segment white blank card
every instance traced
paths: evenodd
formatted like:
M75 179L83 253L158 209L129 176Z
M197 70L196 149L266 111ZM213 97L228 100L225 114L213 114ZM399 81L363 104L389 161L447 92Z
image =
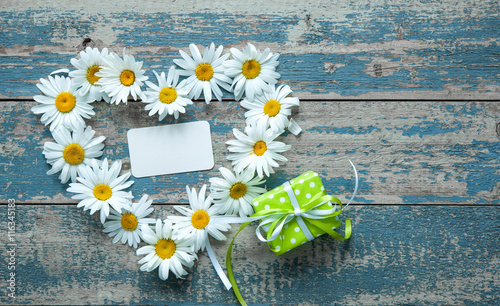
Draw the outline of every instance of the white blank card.
M214 161L210 129L210 124L206 121L193 122L160 126L133 129L129 130L127 134L130 157L132 175L137 178L150 176L206 170L214 168Z

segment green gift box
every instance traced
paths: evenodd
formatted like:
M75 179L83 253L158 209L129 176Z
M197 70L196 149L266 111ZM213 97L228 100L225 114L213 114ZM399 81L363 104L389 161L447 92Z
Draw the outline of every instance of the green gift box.
M273 240L268 242L269 247L278 256L299 246L327 232L333 237L339 240L337 237L347 239L333 231L341 226L337 215L340 214L342 205L340 201L336 198L327 196L324 186L318 174L312 171L308 171L284 184L269 191L257 197L252 201L256 214L272 210L279 210L296 211L296 207L291 203L296 199L295 205L298 205L302 209L306 207L311 207L312 201L320 202L313 207L315 212L320 214L324 211L331 211L336 207L337 213L333 216L321 218L315 218L315 214L309 219L307 211L302 214L298 214L299 217L292 215L288 218L293 219L282 226L281 233ZM267 232L269 239L269 224L261 227ZM306 226L310 233L304 233L303 226Z
M334 231L342 225L338 217L342 210L342 204L339 199L327 194L318 173L309 171L268 192L255 198L252 202L256 212L250 218L240 218L243 223L230 244L226 257L226 265L228 276L234 292L241 304L246 305L234 278L231 260L231 251L237 235L248 225L254 221L261 221L256 230L259 240L267 242L270 249L278 256L320 236L325 233L339 241L349 239L351 232L351 219L345 219L345 237ZM358 176L353 163L351 162L356 178L354 194L346 206L353 200L357 192L358 184ZM266 238L261 235L262 228L266 233Z

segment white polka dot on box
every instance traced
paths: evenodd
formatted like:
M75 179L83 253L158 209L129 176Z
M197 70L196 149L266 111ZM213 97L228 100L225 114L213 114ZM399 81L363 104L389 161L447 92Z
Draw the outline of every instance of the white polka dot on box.
M67 189L79 202L77 206L94 213L99 211L103 231L113 237L113 243L120 242L134 248L146 244L136 250L137 255L147 255L138 261L141 271L150 272L158 268L159 277L164 280L172 273L180 279L187 274L184 267L193 267L197 252L205 248L227 290L233 287L239 302L244 302L233 278L229 250L227 264L229 280L220 266L211 248L209 237L219 240L226 240L223 232L231 228L229 224L260 220L257 234L260 240L267 242L273 252L279 255L325 232L337 240L347 239L350 234L350 219L346 220L345 237L333 231L341 225L338 216L343 209L339 199L327 195L318 175L310 171L289 182L268 192L261 186L278 165L277 161L288 161L282 154L292 147L276 139L287 130L296 136L302 130L291 117L291 108L299 106L299 99L292 96L292 91L288 85L276 85L280 76L277 70L279 54L266 49L262 52L250 43L242 49L232 48L225 53L223 46L216 47L213 43L201 52L195 44L189 44L190 55L183 50L179 50L181 58L175 59L167 74L153 71L157 83L149 82L141 63L123 49L123 58L105 48L101 50L89 47L71 60L73 70L59 69L36 85L43 93L33 97L39 104L32 108L33 113L42 115L40 121L49 127L55 142L45 142L43 153L50 167L46 174L59 174L60 183L66 184L71 180ZM243 132L233 128L234 139L227 142L232 169L220 168L221 177L210 178L210 195L205 197L207 186L203 185L199 192L186 186L190 207L174 206L182 216L170 216L165 220L147 218L153 211L148 195L143 195L136 203L131 191L124 191L132 186L129 173L121 174L121 161L109 162L107 158L100 160L105 143L105 136L94 137L96 132L84 122L95 114L92 103L102 101L111 104L127 103L130 96L135 100L139 97L150 117L158 113L160 122L168 115L176 119L186 112L186 108L202 95L207 105L214 97L222 102L222 88L233 93L235 98L245 109L246 126ZM353 164L356 177L355 195L357 189L357 174ZM265 232L266 238L261 235L261 228ZM144 82L148 88L143 90Z

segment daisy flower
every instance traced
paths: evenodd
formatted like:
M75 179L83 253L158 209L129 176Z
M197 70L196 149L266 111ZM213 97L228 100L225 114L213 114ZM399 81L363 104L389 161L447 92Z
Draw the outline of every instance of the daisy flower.
M270 127L273 132L281 134L285 129L289 129L293 134L297 135L301 130L294 120L288 118L291 114L291 107L300 105L298 97L289 97L288 95L292 93L292 91L288 85L282 85L277 88L273 85L270 85L268 92L264 91L262 95L256 96L254 100L245 99L240 103L243 107L249 110L245 114L247 125L256 125L257 121L262 120L266 120L266 127Z
M275 172L272 167L280 167L275 160L286 162L286 158L279 154L290 149L292 147L274 139L280 135L266 128L266 122L262 120L255 125L250 125L245 127L245 134L234 128L233 133L237 139L235 140L230 140L225 143L229 145L228 150L233 153L227 156L227 159L231 161L236 173L240 173L246 169L253 174L257 171L258 176L262 178L265 173L266 177Z
M231 79L224 74L224 68L223 64L230 54L221 55L224 47L221 45L215 51L215 46L213 42L209 47L204 49L202 56L196 45L192 44L189 45L192 57L180 49L179 52L183 59L174 59L174 63L183 68L180 72L181 75L189 77L180 84L184 83L190 87L189 98L198 99L203 91L205 101L208 105L212 99L212 92L220 102L222 99L222 92L219 86L231 92Z
M40 121L45 125L50 124L50 131L54 131L56 127L63 126L71 130L75 130L85 126L83 118L89 119L91 115L94 115L93 107L89 104L93 102L92 98L88 96L82 96L76 91L77 90L70 77L54 76L48 76L48 79L40 79L41 84L36 85L41 90L44 95L38 95L34 96L34 100L42 104L34 106L31 110L34 114L43 114Z
M49 175L61 172L59 178L64 185L71 177L71 182L76 182L77 174L81 175L82 168L91 164L92 159L102 156L104 146L103 142L105 139L104 135L93 139L95 133L89 125L85 130L81 127L72 132L63 127L61 127L52 132L54 138L57 143L49 142L45 142L43 153L48 162L53 167L46 173Z
M159 114L159 121L163 120L167 114L174 115L174 119L178 119L180 113L185 113L185 106L193 104L193 103L187 96L189 92L189 87L182 85L178 85L179 75L178 71L172 66L169 71L167 79L163 71L160 76L156 71L153 71L157 79L159 84L158 86L148 81L145 82L151 90L145 91L144 94L144 98L141 102L148 103L145 108L146 110L150 110L149 117L157 113Z
M99 166L97 160L93 159L91 167L87 166L81 169L81 176L77 177L77 183L70 183L70 187L66 190L75 194L71 198L81 200L76 207L84 207L84 211L90 209L90 215L100 209L100 219L103 224L109 215L110 210L110 206L121 214L122 207L130 211L130 202L133 197L131 192L122 191L135 183L132 181L127 181L130 176L130 172L119 176L121 168L121 162L117 160L109 169L107 158L102 162L102 166Z
M254 45L248 44L243 50L243 52L235 48L229 49L234 59L224 62L225 74L233 79L232 86L234 90L236 101L240 100L244 92L249 101L253 101L255 96L262 94L263 91L269 90L268 84L272 85L276 84L280 74L275 71L278 64L279 53L272 54L269 48L265 49L263 53L256 49Z
M69 76L73 78L73 81L78 90L81 95L89 94L92 99L96 101L100 101L103 99L107 102L111 101L107 93L101 92L101 86L95 83L101 78L95 75L105 63L104 58L108 57L108 49L104 48L100 51L96 48L87 47L85 51L80 51L80 59L72 58L70 63L77 69L69 72Z
M254 198L267 191L266 189L261 187L256 187L264 182L264 180L257 177L254 178L254 174L249 171L244 171L239 174L233 174L233 172L223 167L218 169L224 178L210 178L210 196L213 198L214 206L219 209L219 213L223 214L236 215L238 214L242 217L247 217L253 214L254 212L251 202Z
M172 271L178 279L187 274L183 267L192 267L196 258L196 254L192 254L191 248L190 239L176 237L176 230L174 229L170 220L165 220L163 225L161 220L156 220L155 233L149 226L145 225L141 226L143 240L149 245L139 248L136 252L137 255L147 255L137 262L143 266L139 267L141 271L151 272L158 267L160 279L165 280L169 277L169 271Z
M204 250L208 242L208 234L219 241L227 239L221 232L230 229L230 225L224 222L221 216L217 215L217 208L211 205L212 199L209 195L205 200L205 194L207 186L203 185L198 195L194 187L190 192L188 185L186 187L191 209L181 206L174 206L175 209L184 216L169 216L168 219L172 220L178 230L178 236L183 237L193 237L193 251Z
M109 233L109 237L114 237L112 242L116 243L121 240L121 244L125 244L128 240L128 245L137 248L138 243L140 243L142 234L141 229L142 225L146 225L149 223L155 223L155 219L145 217L154 211L151 206L152 200L147 201L148 195L144 195L138 202L132 204L130 209L123 208L122 213L120 213L113 209L110 210L111 213L108 217L108 221L103 224L104 228L103 233Z
M124 102L126 105L129 94L137 101L137 96L141 94L141 85L149 78L143 75L145 71L141 69L144 62L136 62L132 55L127 55L124 47L123 52L123 59L113 52L107 57L102 58L106 64L97 72L94 75L101 78L95 83L102 86L102 90L111 98L110 104Z

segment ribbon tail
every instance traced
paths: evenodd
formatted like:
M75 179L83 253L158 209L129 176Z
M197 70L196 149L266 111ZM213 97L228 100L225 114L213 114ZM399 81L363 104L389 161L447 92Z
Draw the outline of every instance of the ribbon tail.
M251 223L252 222L249 222L242 224L230 243L226 256L226 267L230 283L232 284L232 288L234 293L238 300L243 306L247 306L247 305L243 297L240 292L233 274L231 259L231 254L233 245L235 240L237 236L247 225Z
M220 265L212 249L207 235L206 242L206 246L207 252L212 263L215 269L221 280L224 284L227 290L230 290L232 286L231 282L225 274Z
M344 209L352 202L356 195L358 190L358 173L354 165L350 159L349 161L352 167L355 174L355 186L354 191L352 196L348 202L345 206Z
M302 130L295 120L292 117L289 121L288 129L292 134L297 135L302 131Z
M324 224L320 221L312 219L308 219L308 223L309 222L327 233L333 238L339 241L343 241L349 239L351 235L352 230L351 219L349 218L345 220L345 225L344 236L341 235Z

